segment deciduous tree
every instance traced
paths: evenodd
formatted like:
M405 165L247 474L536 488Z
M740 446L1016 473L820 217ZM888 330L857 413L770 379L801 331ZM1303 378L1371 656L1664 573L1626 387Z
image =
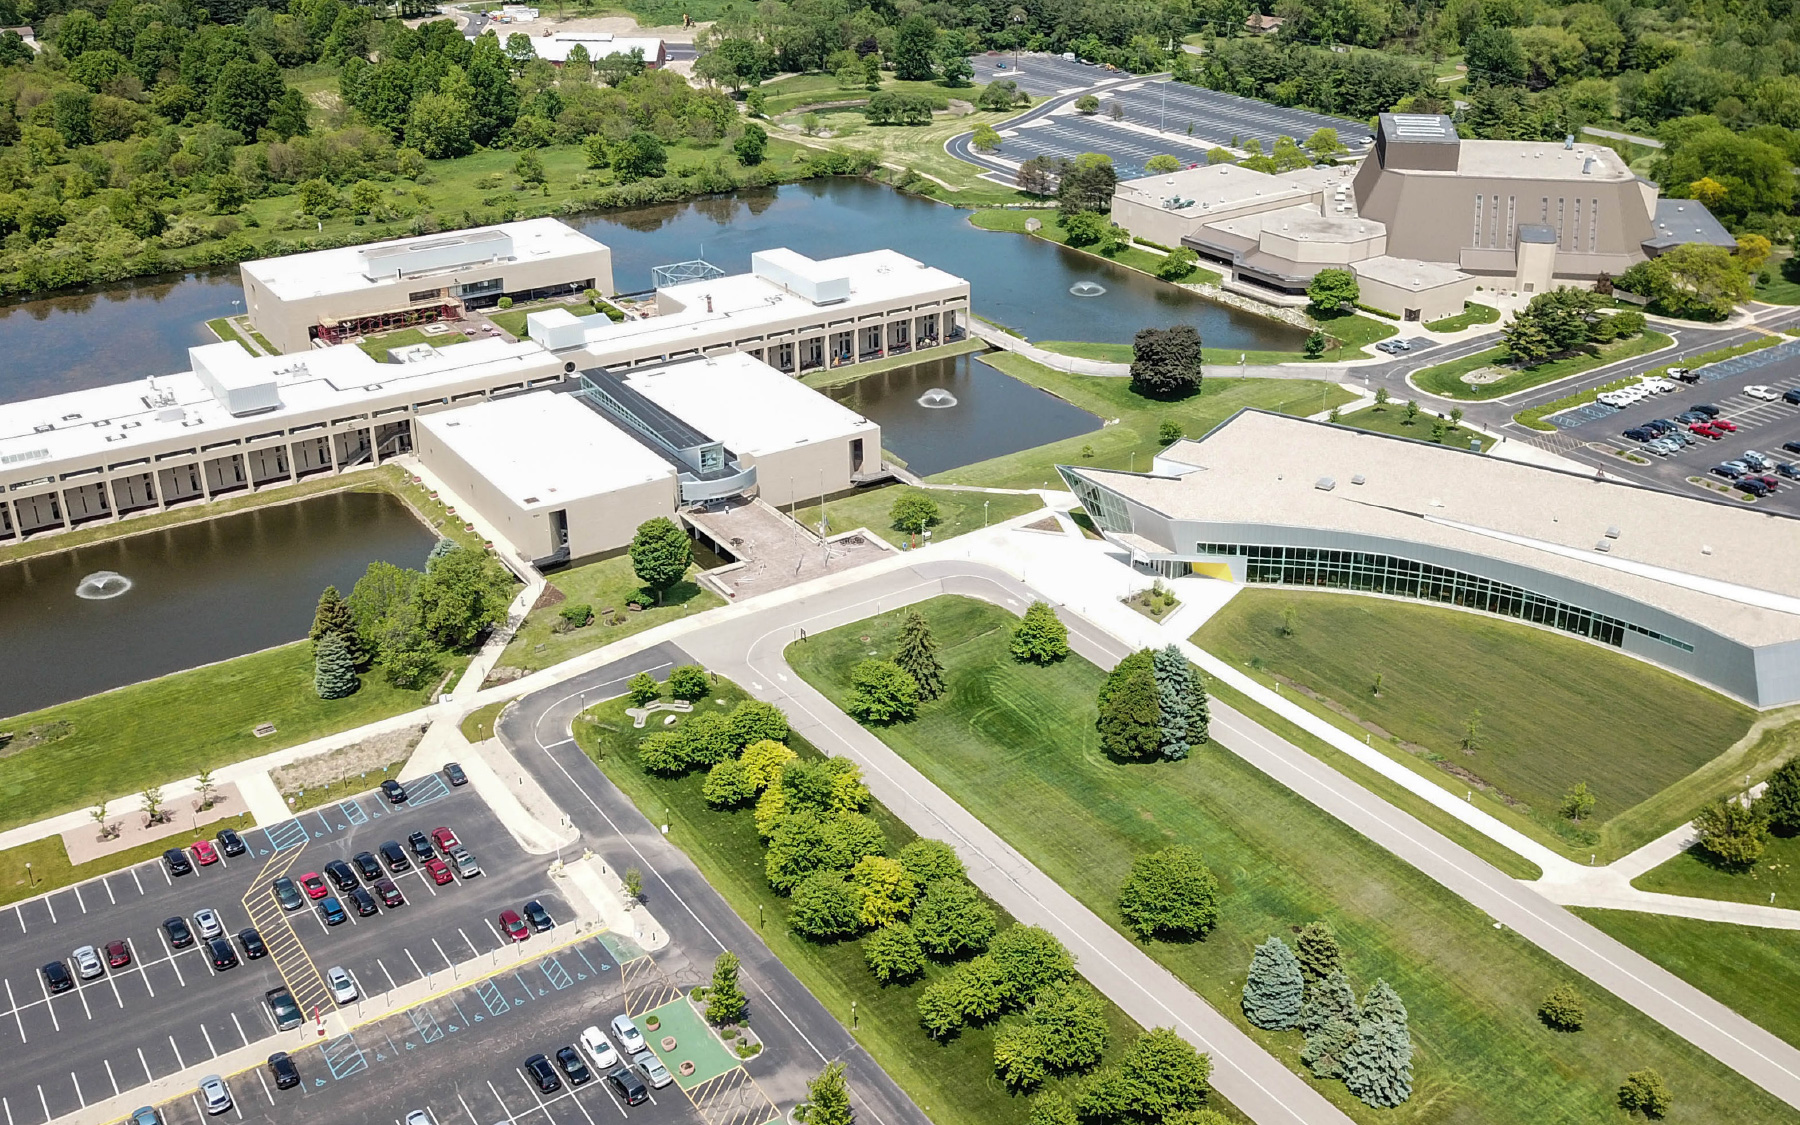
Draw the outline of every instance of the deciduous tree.
M914 932L926 952L937 959L950 959L981 951L987 948L994 935L997 923L994 913L979 893L966 878L945 878L928 883L924 897L915 905L911 923Z
M938 30L930 19L921 14L915 13L902 18L895 32L893 48L889 54L897 78L904 81L929 81L935 77L933 66Z
M739 984L740 960L736 954L727 950L721 952L716 959L710 984L705 995L705 1017L709 1022L720 1026L742 1022L746 1016L748 1001Z
M1218 921L1218 883L1196 850L1186 845L1178 845L1136 857L1120 892L1118 905L1122 917L1142 941L1156 937L1179 940L1204 937Z
M917 683L911 675L892 661L869 659L858 662L851 670L849 694L846 701L846 711L860 721L873 724L885 724L910 720L916 715L919 700Z
M830 941L854 935L860 927L855 892L844 880L842 872L824 870L814 872L798 883L793 890L788 923L794 931L815 941Z
M1296 1026L1304 999L1305 982L1298 961L1288 946L1278 937L1272 936L1255 950L1240 1001L1246 1016L1253 1025L1269 1030L1287 1030Z
M1044 988L1065 983L1074 977L1074 961L1068 951L1056 937L1040 927L1015 924L995 935L986 954L993 959L1005 982L1004 997L1008 1007L1023 1005Z
M780 709L764 701L751 699L739 702L728 715L728 725L731 738L736 747L741 749L760 741L784 742L790 735L789 723Z
M916 489L907 489L897 496L890 507L889 515L891 526L914 536L921 534L925 529L938 523L941 518L937 502L926 492Z
M1130 373L1132 390L1145 397L1161 400L1177 400L1197 393L1203 381L1203 357L1201 337L1192 325L1179 324L1166 329L1144 328L1135 335Z
M647 672L639 672L631 678L628 685L628 697L633 705L641 707L660 698L661 689L654 677Z
M733 151L740 164L746 167L760 165L765 157L768 141L768 134L762 126L752 123L746 125L743 131L734 144Z
M513 594L514 579L495 558L480 549L458 545L428 561L427 570L415 589L420 624L426 636L443 650L458 651L469 649L486 630L504 620Z
M1800 758L1791 758L1768 776L1764 792L1757 802L1757 808L1762 811L1775 831L1784 835L1800 834Z
M629 556L637 578L653 590L660 605L667 590L683 578L692 559L691 540L673 521L665 517L656 517L639 525L629 548Z
M918 838L903 847L897 857L902 866L913 876L918 886L923 888L940 879L965 878L964 866L950 845L936 839Z
M1620 1107L1628 1112L1642 1112L1646 1117L1655 1119L1665 1117L1672 1105L1672 1094L1664 1078L1655 1069L1644 1069L1628 1074L1617 1095L1617 1101Z
M1111 157L1094 153L1084 153L1059 170L1058 202L1059 212L1066 225L1068 218L1080 212L1109 213L1112 199L1118 180Z
M1585 1002L1580 993L1570 984L1564 983L1556 986L1542 1001L1538 1010L1539 1017L1546 1026L1559 1031L1577 1031L1583 1027L1585 1020Z
M862 943L865 961L876 980L883 984L903 984L918 978L925 970L927 963L922 946L910 927L905 922L892 922L864 938Z
M860 896L858 913L862 926L872 928L884 927L903 917L910 911L917 894L917 885L911 874L897 860L881 855L866 855L850 869L849 884Z
M1032 603L1026 610L1021 621L1012 634L1010 651L1016 661L1044 665L1063 660L1069 653L1066 627L1047 602L1038 601Z
M1202 1108L1210 1091L1211 1059L1200 1053L1172 1028L1159 1028L1141 1035L1116 1066L1102 1071L1083 1089L1077 1105L1084 1118L1148 1125L1164 1122L1175 1114Z
M717 763L710 768L702 788L703 799L712 807L726 809L739 807L754 800L757 792L750 779L748 771L741 758L728 758Z
M829 1062L820 1074L809 1083L807 1101L795 1109L795 1119L805 1125L853 1125L854 1117L843 1061Z
M1564 796L1559 807L1559 812L1564 818L1578 822L1583 820L1592 814L1597 799L1589 790L1587 782L1577 782Z
M1360 300L1360 290L1356 275L1350 269L1326 268L1318 271L1307 287L1308 299L1316 309L1326 312L1335 312L1354 305Z
M1769 832L1769 819L1761 810L1728 797L1704 807L1692 821L1698 837L1698 846L1728 867L1746 868L1754 864L1763 854Z

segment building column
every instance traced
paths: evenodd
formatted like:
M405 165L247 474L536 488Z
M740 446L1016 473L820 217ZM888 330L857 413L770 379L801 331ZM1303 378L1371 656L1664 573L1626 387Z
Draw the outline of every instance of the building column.
M8 534L15 540L22 538L17 517L10 501L5 499L0 499L0 520L4 521L0 525L0 531Z

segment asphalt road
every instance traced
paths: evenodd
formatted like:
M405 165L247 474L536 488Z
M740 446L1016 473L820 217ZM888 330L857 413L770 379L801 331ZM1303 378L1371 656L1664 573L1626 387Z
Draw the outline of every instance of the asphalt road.
M929 1119L856 1042L843 1023L850 1013L831 1013L790 973L679 850L601 772L572 741L569 724L585 705L622 694L629 677L645 669L664 677L672 666L693 662L680 648L664 643L523 698L505 712L496 728L498 737L571 816L586 845L617 871L634 866L644 872L645 902L670 935L673 946L692 960L695 983L708 972L716 952L729 948L742 958L742 980L751 1004L751 1022L768 1045L756 1070L760 1086L784 1109L804 1097L804 1083L830 1060L844 1060L859 1121L866 1125L927 1125Z

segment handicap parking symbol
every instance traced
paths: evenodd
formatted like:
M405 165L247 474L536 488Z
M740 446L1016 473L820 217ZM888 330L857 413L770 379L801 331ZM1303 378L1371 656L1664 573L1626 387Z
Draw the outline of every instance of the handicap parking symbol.
M452 1033L456 1032L460 1029L458 1025L447 1025L447 1032Z
M321 1078L315 1078L315 1087L322 1087L327 1084L325 1079Z

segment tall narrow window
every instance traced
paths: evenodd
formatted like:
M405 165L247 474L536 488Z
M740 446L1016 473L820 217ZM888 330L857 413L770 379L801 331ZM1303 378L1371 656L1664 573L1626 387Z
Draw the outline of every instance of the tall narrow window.
M1505 246L1509 249L1514 248L1516 243L1516 197L1509 195L1507 201L1507 209Z
M1477 247L1481 246L1481 240L1483 205L1484 197L1478 193L1474 198L1473 246Z

